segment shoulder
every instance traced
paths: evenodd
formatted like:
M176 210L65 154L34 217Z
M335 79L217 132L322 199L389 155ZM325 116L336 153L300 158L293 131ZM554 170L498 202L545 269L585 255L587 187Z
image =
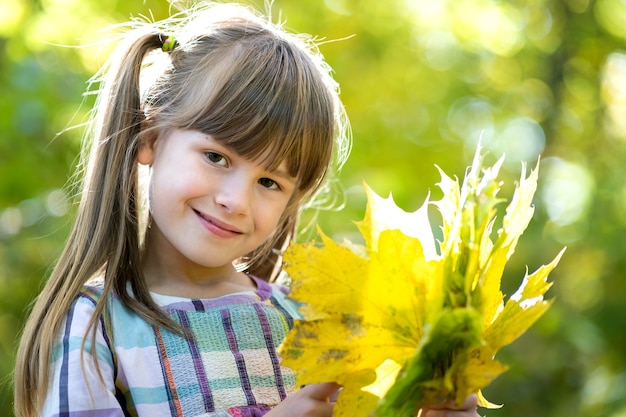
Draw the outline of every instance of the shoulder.
M99 281L95 281L84 285L78 294L76 298L75 303L82 303L90 305L95 306L102 297L104 293L104 284Z
M74 299L68 311L67 319L73 322L76 320L88 322L95 313L97 304L100 302L104 295L104 286L100 283L89 283L82 287Z
M95 317L97 303L102 297L103 292L101 287L89 285L85 285L75 298L69 309L57 335L53 351L53 360L58 360L62 358L70 358L84 351L91 354L91 347L95 344L101 346L105 349L109 348L107 335L103 330L102 317ZM95 333L91 331L95 329Z
M294 319L300 319L301 315L298 310L301 304L293 300L288 297L289 291L289 287L283 283L278 282L268 283L259 279L255 279L259 288L258 292L261 297L266 299L285 314Z
M128 314L127 309L119 298L114 293L106 294L104 288L104 283L101 281L89 282L83 286L75 297L67 312L64 322L61 327L58 342L65 341L72 339L83 339L90 340L95 337L97 343L109 345L110 341L110 336L109 332L113 324L117 325L114 313L123 311ZM100 303L105 303L102 309L98 307Z
M83 286L72 302L68 311L65 325L75 327L84 321L85 324L90 321L95 311L97 304L103 295L103 286L89 284L84 286Z
M73 301L59 330L53 347L50 365L50 384L44 403L43 415L49 416L70 415L96 415L86 411L96 408L107 409L116 407L114 392L115 359L100 317L94 317L97 303L102 297L103 292L101 287L88 285L82 288Z

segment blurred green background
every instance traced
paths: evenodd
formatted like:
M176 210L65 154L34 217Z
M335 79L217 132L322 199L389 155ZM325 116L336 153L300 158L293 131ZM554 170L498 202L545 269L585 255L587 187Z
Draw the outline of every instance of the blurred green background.
M390 192L404 210L416 210L430 191L431 199L439 199L437 164L448 174L462 177L479 138L494 158L506 152L503 196L509 198L523 160L533 167L541 153L541 165L535 215L505 273L503 289L509 295L519 286L527 265L531 271L551 260L564 245L569 248L552 276L554 305L530 331L504 350L498 357L511 367L484 391L491 401L505 404L502 409L482 412L488 416L562 416L626 417L626 8L623 0L310 0L274 0L273 16L281 14L288 28L317 35L324 43L320 48L335 71L353 128L354 150L340 177L345 194L343 211L319 213L319 223L332 237L358 240L353 222L363 218L365 202L362 180L383 196ZM106 57L108 49L97 41L106 35L98 29L138 15L164 17L170 7L165 0L0 0L0 416L11 416L13 356L25 314L59 252L68 230L73 204L65 186L77 163L81 128L94 97L82 95L88 79Z

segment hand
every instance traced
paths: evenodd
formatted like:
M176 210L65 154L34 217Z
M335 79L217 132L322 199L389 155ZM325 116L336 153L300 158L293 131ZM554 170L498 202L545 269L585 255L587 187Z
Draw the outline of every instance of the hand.
M268 413L265 417L331 417L333 412L335 395L341 386L335 383L321 383L317 384L308 385L288 397Z
M477 410L477 406L478 400L476 395L472 394L465 399L463 403L458 407L454 407L453 401L449 401L421 410L420 417L478 417Z

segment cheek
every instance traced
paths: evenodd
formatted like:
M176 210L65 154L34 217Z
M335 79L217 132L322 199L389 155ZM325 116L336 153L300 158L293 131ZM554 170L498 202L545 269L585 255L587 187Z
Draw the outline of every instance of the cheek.
M271 235L282 232L283 228L288 219L292 222L288 225L285 226L289 229L295 223L296 215L297 211L291 203L283 203L276 210L276 214L272 222L272 231ZM280 228L280 230L277 229Z
M268 204L266 203L263 207L257 214L257 218L260 224L263 229L275 229L277 226L281 217L281 206L277 205Z
M200 175L189 165L181 165L174 169L162 169L154 168L149 187L151 204L161 204L165 203L170 204L183 203L187 200L204 195L210 183Z

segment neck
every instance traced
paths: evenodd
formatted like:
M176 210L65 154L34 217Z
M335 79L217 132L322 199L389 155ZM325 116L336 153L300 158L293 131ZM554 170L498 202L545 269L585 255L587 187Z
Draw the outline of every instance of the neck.
M213 298L238 292L256 290L256 284L249 276L242 272L237 271L234 265L230 264L214 268L188 264L184 265L172 263L170 259L164 262L164 258L146 255L141 262L147 286L150 291L158 294L189 298Z

